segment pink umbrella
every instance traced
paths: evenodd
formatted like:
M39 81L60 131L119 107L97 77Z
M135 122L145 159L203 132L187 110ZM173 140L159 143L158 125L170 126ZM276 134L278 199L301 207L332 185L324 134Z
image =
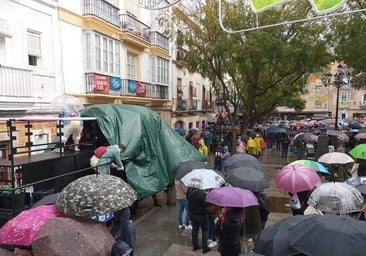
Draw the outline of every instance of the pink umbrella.
M41 227L48 219L59 216L65 216L65 214L57 211L54 205L43 205L38 207L23 211L18 215L8 221L4 225L0 230L0 243L3 244L15 245L26 246L30 246L32 241L37 234Z
M257 197L250 190L234 187L221 187L219 188L215 188L210 191L206 197L206 202L220 206L225 207L236 207L243 208L256 205L259 205Z
M303 191L312 190L316 183L320 181L320 178L317 173L316 170L310 167L297 164L287 165L280 170L275 176L275 180L277 188L285 189L284 190L293 194Z

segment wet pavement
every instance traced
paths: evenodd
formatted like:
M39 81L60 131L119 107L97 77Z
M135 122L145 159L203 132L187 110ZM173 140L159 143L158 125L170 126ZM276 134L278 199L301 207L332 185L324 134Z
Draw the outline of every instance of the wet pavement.
M177 205L167 205L167 196L165 192L160 192L157 195L162 207L155 207L152 198L147 198L139 202L138 210L134 218L137 231L136 251L135 256L178 256L202 255L201 250L193 252L191 242L191 230L179 229L177 221ZM265 172L269 179L271 186L266 191L271 201L271 212L267 223L267 227L281 220L291 216L290 209L285 207L285 204L289 202L289 195L283 191L276 188L274 180L274 176L282 167L291 162L296 160L294 154L290 153L287 159L280 158L280 150L271 149L273 150L263 152L259 159L265 168ZM243 247L243 256L246 251L253 250L253 242L246 242ZM210 252L204 255L220 255L217 251L217 246ZM209 159L209 164L212 163L212 159Z

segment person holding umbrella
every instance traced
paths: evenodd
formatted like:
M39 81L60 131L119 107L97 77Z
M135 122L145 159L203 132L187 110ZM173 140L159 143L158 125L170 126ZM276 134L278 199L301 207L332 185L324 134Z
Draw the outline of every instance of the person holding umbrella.
M229 149L229 148L226 144L223 148L223 153L221 157L222 161L222 165L224 170L224 174L228 174L228 166L227 161L230 157L231 155Z
M223 212L221 216L218 220L216 224L216 228L215 233L219 241L218 251L219 251L221 256L236 256L240 255L243 241L243 237L245 232L244 209L237 207L224 207Z
M131 215L130 212L129 207L127 207L122 209L115 212L115 220L113 226L111 230L111 233L117 242L119 241L119 240L124 242L132 249L129 255L133 256L134 254L135 249L136 245L136 228L132 221L130 219Z
M290 139L287 134L283 134L281 140L281 158L287 158L288 154L288 152L289 146L291 142Z
M188 212L188 201L186 197L187 189L187 188L184 184L180 179L175 179L175 184L176 196L178 203L178 211L177 215L178 219L178 227L179 229L183 228L188 229L192 229L192 227L190 224L190 220ZM183 223L183 215L184 210L186 211L185 226Z
M209 221L207 207L207 205L205 201L206 197L206 193L202 190L197 188L192 187L188 187L187 191L187 195L189 214L192 226L192 239L193 251L196 251L202 248L202 252L204 254L208 253L212 249L208 247L208 241ZM199 228L201 228L202 234L202 247L198 246L198 236Z
M328 168L328 169L331 173L331 175L326 176L326 180L330 181L339 182L343 182L348 179L348 175L345 166L338 163L332 163Z

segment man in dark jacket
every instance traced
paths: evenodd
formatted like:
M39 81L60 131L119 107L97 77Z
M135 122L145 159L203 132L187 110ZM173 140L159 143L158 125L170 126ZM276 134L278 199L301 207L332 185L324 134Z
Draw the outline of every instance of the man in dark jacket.
M187 195L189 214L191 222L192 228L192 239L193 251L197 251L201 248L198 244L198 238L199 228L201 228L202 234L202 252L203 254L207 253L212 250L208 246L208 241L209 221L207 207L206 201L205 203L206 196L205 192L199 189L195 188L189 187L187 191Z
M124 242L129 245L132 250L130 254L131 256L134 255L136 240L136 230L135 226L130 220L130 211L128 207L127 207L120 210L115 213L115 222L111 230L111 234L112 234L116 241L120 240Z

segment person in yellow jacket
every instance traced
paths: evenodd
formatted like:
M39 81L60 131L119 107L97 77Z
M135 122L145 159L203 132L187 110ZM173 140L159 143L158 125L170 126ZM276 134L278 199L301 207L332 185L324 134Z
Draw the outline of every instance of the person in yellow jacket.
M248 154L255 156L256 154L256 147L255 142L253 138L249 137L248 142L247 140L247 145L246 149Z
M254 137L255 145L255 155L256 157L260 156L261 152L261 138L259 134L257 132L255 139Z
M208 147L205 145L204 140L202 137L199 141L199 149L198 149L200 153L201 153L205 156L206 160L206 164L207 163L208 155Z

